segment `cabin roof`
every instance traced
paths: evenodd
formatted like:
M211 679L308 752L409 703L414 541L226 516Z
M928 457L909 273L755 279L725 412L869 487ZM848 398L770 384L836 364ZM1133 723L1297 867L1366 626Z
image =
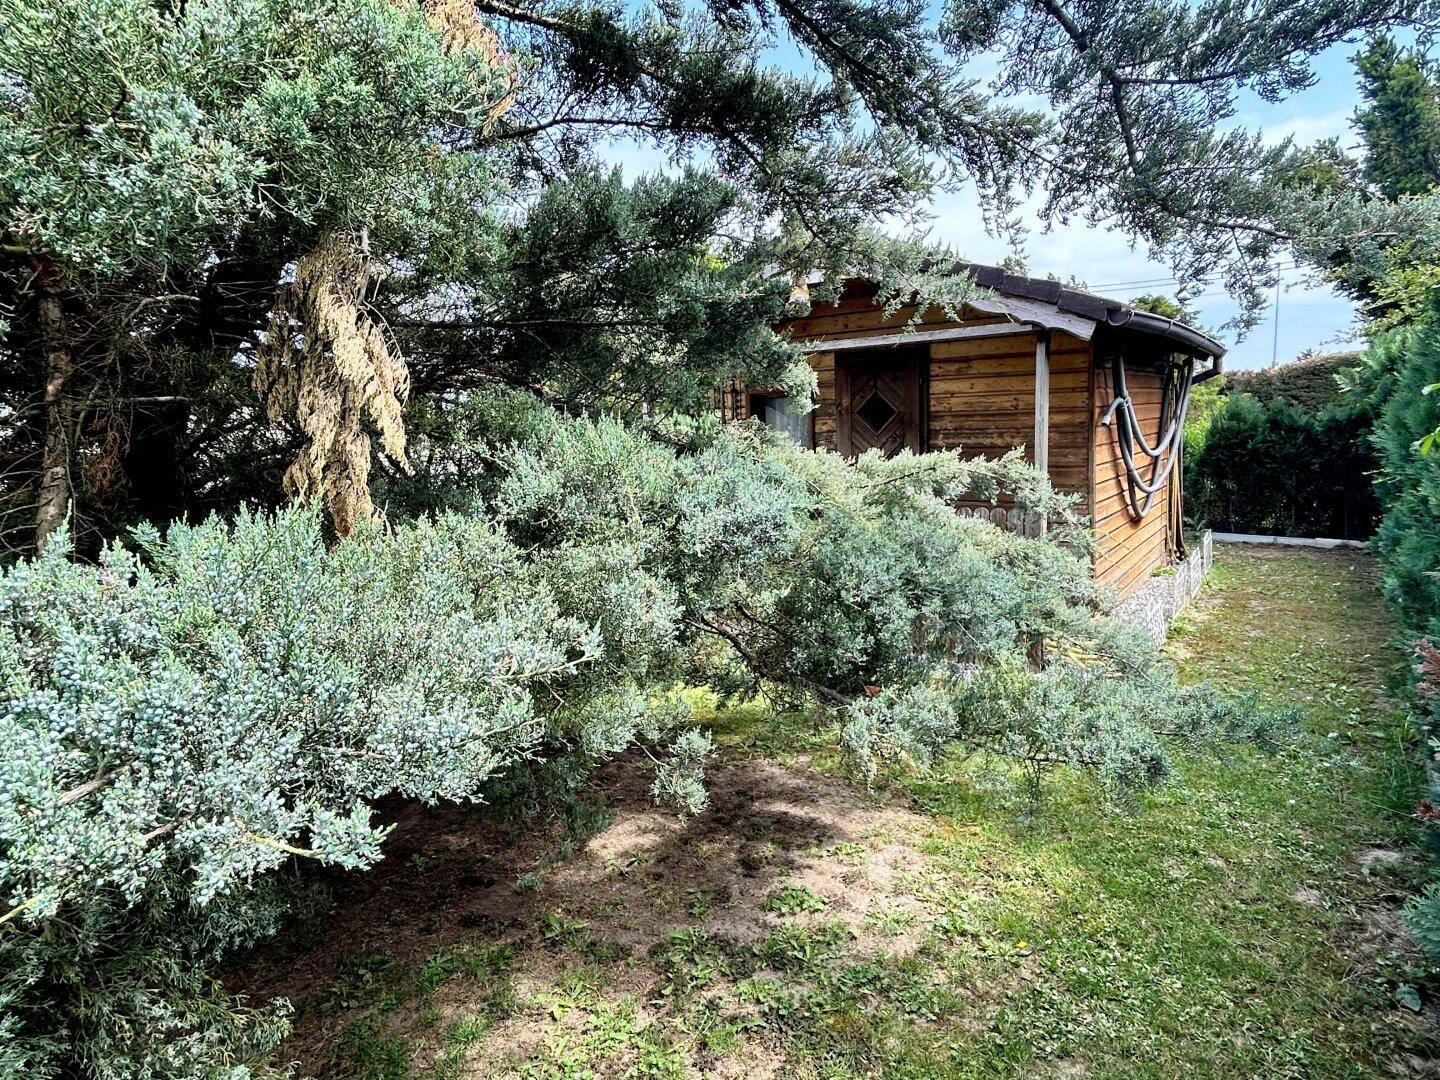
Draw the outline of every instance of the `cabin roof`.
M1170 343L1175 349L1212 362L1203 379L1219 373L1226 347L1207 334L1182 322L1141 310L1120 301L1109 299L1051 280L1014 274L1001 267L957 260L944 273L970 276L978 285L995 295L992 303L982 296L970 299L966 304L979 310L1008 315L1015 320L1068 331L1088 341L1097 325L1157 338ZM874 280L861 275L848 279L849 287L874 287ZM808 284L816 284L822 279L815 275Z
M1056 311L1081 317L1097 323L1159 337L1173 342L1185 351L1218 359L1226 352L1225 346L1201 331L1173 319L1140 310L1119 301L1109 299L1051 280L1013 274L1001 267L958 261L952 268L952 273L969 275L979 285L1002 296L1035 302L1054 307Z

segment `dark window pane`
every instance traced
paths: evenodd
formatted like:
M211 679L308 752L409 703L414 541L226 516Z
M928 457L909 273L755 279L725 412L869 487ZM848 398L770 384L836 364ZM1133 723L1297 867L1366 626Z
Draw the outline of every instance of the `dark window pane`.
M861 419L877 434L897 416L898 412L885 397L876 390L867 398L856 411L856 415Z
M808 445L808 414L804 412L792 411L792 398L786 397L774 396L754 399L752 414L761 420L766 426L783 433L798 445L804 446Z

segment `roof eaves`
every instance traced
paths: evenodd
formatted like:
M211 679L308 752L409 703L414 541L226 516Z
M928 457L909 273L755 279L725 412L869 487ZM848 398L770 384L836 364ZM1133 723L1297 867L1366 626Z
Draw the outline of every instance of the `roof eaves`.
M1059 310L1114 327L1126 327L1173 341L1188 351L1216 358L1222 357L1226 351L1225 346L1199 330L1169 318L1142 311L1131 306L1064 285L1058 281L1014 275L999 267L959 262L952 267L952 272L968 274L979 285L1004 295L1034 300L1054 305Z
M1225 355L1226 346L1201 331L1172 319L1147 312L1055 281L1013 274L999 266L958 261L948 268L948 273L968 275L979 286L1003 296L1053 306L1058 312L1115 328L1125 328L1172 341L1185 351L1218 360ZM811 275L810 284L819 283L820 275Z

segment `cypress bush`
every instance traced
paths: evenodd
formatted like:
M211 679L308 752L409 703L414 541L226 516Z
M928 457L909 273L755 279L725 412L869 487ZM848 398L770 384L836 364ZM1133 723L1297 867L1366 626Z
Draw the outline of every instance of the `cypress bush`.
M1283 397L1264 404L1247 394L1231 394L1185 448L1186 513L1197 526L1228 532L1367 540L1373 533L1379 510L1371 478L1377 466L1369 435L1371 418L1368 410L1348 404L1332 406L1316 413L1305 412Z
M1304 356L1275 367L1231 372L1225 380L1231 393L1251 395L1263 405L1283 398L1307 412L1319 413L1332 406L1346 404L1341 382L1344 372L1356 364L1360 356L1356 351Z
M1424 452L1417 442L1440 425L1440 400L1425 389L1440 379L1440 347L1433 322L1391 331L1376 338L1356 376L1358 385L1376 409L1373 444L1380 463L1376 485L1385 510L1374 545L1383 562L1387 596L1395 603L1406 626L1411 632L1431 634L1440 628L1440 587L1434 572L1440 564L1440 455Z
M1181 686L1141 635L1098 614L1081 528L1042 476L1019 460L964 462L949 453L858 461L794 449L750 424L671 433L667 444L615 421L570 420L536 409L511 444L485 449L444 512L328 546L316 516L298 511L218 517L111 546L96 565L71 560L60 542L0 573L0 918L0 1075L172 1078L260 1076L285 1028L285 1004L235 1001L211 974L220 959L277 931L288 903L277 868L295 857L362 869L381 857L384 834L369 806L391 793L425 801L496 799L532 763L569 791L599 762L638 744L656 759L655 794L699 810L708 737L689 723L675 688L704 682L732 695L759 691L830 718L863 775L925 766L949 745L999 756L1031 776L1060 763L1092 770L1118 793L1158 783L1169 775L1168 741L1268 734L1252 708ZM1019 537L953 512L955 499L1004 493L1053 517L1060 542ZM1040 670L1028 662L1036 639L1054 642L1054 661ZM436 472L457 476L439 454L428 459ZM417 491L434 491L435 475L416 477Z
M1440 849L1440 735L1440 628L1440 454L1425 451L1420 442L1440 425L1440 398L1426 391L1440 379L1440 342L1437 338L1437 313L1433 306L1427 320L1376 336L1354 375L1355 388L1376 416L1372 440L1379 463L1377 487L1384 511L1373 546L1381 560L1384 592L1397 611L1414 650L1416 682L1413 704L1422 728L1420 755L1426 778L1415 816L1431 830L1432 845ZM1405 919L1420 946L1433 958L1440 961L1440 890L1433 886L1409 903Z

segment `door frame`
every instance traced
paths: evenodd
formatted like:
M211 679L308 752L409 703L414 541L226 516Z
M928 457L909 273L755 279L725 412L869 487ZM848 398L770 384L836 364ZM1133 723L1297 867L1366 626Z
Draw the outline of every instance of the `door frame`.
M931 359L929 345L919 344L848 350L835 353L836 419L836 449L847 458L856 456L851 447L850 368L868 362L879 368L903 369L912 364L917 375L917 396L915 422L918 446L914 452L923 453L929 451L929 390Z

